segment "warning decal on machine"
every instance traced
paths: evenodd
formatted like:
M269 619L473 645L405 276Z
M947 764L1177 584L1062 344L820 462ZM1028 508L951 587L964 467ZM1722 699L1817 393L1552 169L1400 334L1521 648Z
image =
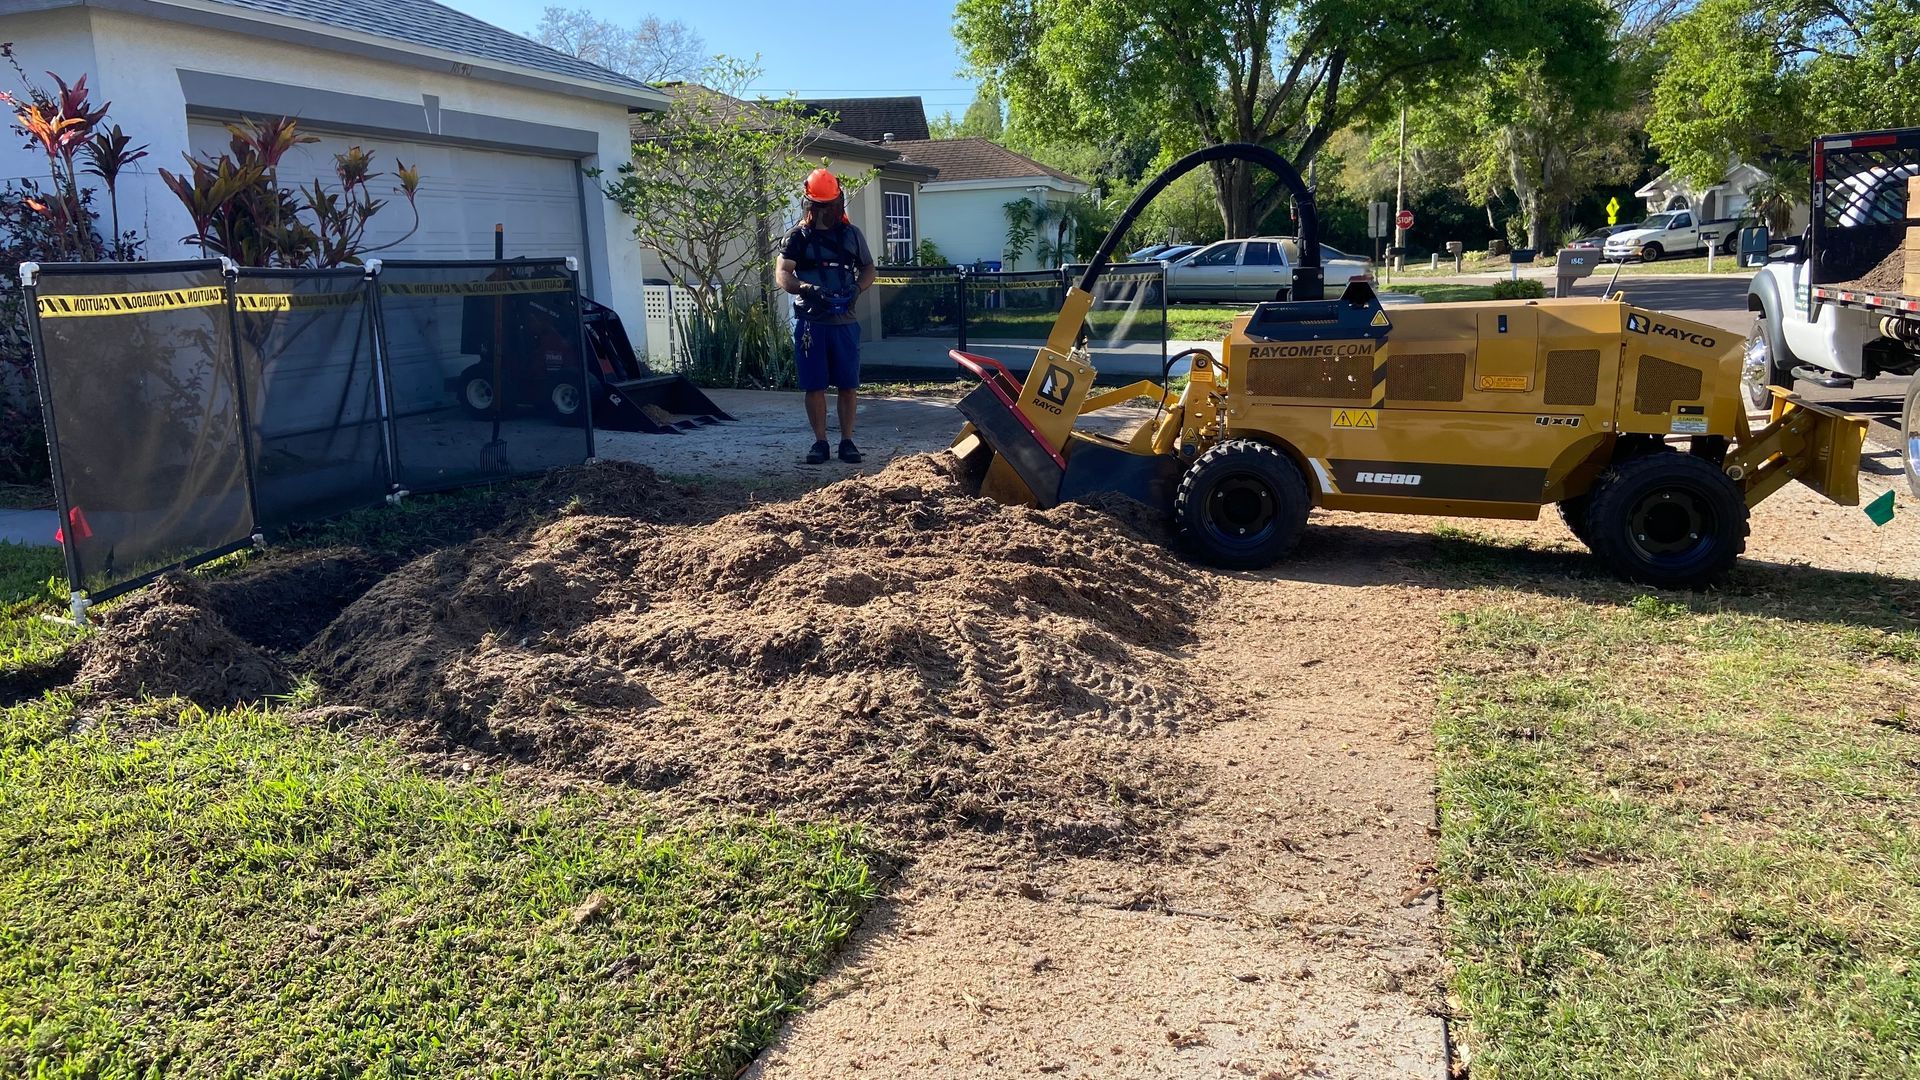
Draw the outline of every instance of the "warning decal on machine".
M37 308L40 318L63 318L135 314L158 311L220 306L226 303L227 294L224 286L203 286L183 289L134 293L68 296L37 296Z
M1331 426L1335 429L1365 429L1370 430L1378 428L1378 420L1377 411L1372 409L1344 408L1331 409Z

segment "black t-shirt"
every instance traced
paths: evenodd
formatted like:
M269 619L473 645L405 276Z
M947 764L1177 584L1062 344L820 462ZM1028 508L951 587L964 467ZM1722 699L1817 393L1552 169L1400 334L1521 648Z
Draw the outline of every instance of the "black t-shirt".
M835 297L850 306L861 272L875 263L862 232L848 222L834 228L796 226L785 236L779 258L795 262L797 278L819 287L819 294L810 291L794 297L798 314L811 321L828 324L853 324L858 320L851 310L833 315L831 308Z

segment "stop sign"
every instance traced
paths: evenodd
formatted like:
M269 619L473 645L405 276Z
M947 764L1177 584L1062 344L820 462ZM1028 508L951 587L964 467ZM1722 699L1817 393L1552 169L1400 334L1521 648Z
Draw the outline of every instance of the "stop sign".
M1396 216L1396 227L1403 230L1411 229L1414 224L1414 215L1412 211L1403 209L1398 212Z

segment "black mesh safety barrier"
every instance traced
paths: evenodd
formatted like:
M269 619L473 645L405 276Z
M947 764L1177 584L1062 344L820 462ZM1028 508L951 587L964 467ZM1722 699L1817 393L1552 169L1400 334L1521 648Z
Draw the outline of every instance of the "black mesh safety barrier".
M593 435L576 273L565 260L514 260L503 262L383 262L376 276L376 313L391 412L392 452L397 484L405 491L432 491L503 479L583 462L593 455Z
M1046 339L1065 296L1064 279L1058 270L970 272L964 279L967 341L971 344L988 344L999 341L1037 342Z
M246 404L237 382L230 296L221 262L196 262L43 266L29 284L35 351L70 583L96 600L119 594L172 567L189 564L244 547L256 530L248 458Z
M960 274L952 267L880 267L873 287L879 299L883 335L888 338L927 337L950 339L956 337L961 317Z
M235 343L246 388L259 526L269 530L319 520L383 501L393 488L368 275L360 268L334 270L241 270L234 284Z
M1136 351L1150 351L1165 344L1167 337L1167 313L1164 291L1165 267L1158 263L1122 263L1108 265L1093 287L1094 304L1086 320L1090 350L1095 353L1132 348ZM1076 281L1083 275L1086 266L1065 267L1067 281Z

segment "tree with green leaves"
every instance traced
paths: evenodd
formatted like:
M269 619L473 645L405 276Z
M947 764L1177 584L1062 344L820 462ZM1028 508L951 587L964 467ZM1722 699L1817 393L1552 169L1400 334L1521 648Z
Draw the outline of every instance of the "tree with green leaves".
M931 136L938 139L977 137L998 140L1005 129L1000 99L983 86L960 120L955 121L950 111L929 122Z
M1526 56L1539 51L1550 74L1560 75L1574 43L1590 40L1604 27L1607 14L1599 0L972 0L959 0L954 30L974 71L1010 101L1015 126L1100 141L1119 132L1153 132L1165 147L1248 141L1274 149L1303 167L1336 131L1391 105L1397 96L1456 92L1446 76L1474 71L1489 56ZM1287 198L1283 187L1262 182L1244 162L1221 162L1210 167L1218 209L1228 236L1247 235Z
M1705 0L1661 35L1667 60L1656 83L1648 133L1664 160L1684 179L1699 186L1717 182L1735 157L1774 169L1805 150L1814 134L1910 124L1920 115L1920 6L1909 0Z
M777 230L807 174L822 163L807 152L812 135L834 118L809 114L798 99L746 100L737 96L761 74L753 64L721 57L708 66L699 82L668 86L669 107L647 117L645 128L636 133L631 157L603 187L608 197L631 217L638 242L658 255L670 273L687 288L701 313L716 314L741 287L763 283L773 260ZM864 177L842 177L843 187L850 192L864 183Z

